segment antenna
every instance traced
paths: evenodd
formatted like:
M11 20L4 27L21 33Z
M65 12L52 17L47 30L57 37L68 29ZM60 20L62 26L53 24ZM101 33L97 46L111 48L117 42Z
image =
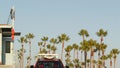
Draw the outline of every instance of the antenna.
M9 23L10 15L8 16L7 25Z
M10 11L11 22L13 22L11 24L14 29L15 16L15 10L14 6L13 6Z
M10 13L7 20L7 24L9 24L9 21L11 17L11 21L12 23L11 24L14 29L14 27L15 15L15 7L13 6L10 11ZM12 4L13 5L14 5L14 1L16 0L11 0L13 1Z

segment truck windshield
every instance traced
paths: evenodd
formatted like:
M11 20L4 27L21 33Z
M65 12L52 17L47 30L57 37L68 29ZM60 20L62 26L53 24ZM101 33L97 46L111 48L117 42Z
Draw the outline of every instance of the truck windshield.
M37 65L36 63L37 68L63 68L62 65L62 63L58 61L38 61Z

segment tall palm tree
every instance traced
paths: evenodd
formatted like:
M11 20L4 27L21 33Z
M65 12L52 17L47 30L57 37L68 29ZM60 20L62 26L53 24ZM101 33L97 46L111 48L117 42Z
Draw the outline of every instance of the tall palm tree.
M82 56L83 50L82 44L79 48L80 54L81 52L80 62L82 62L82 58L83 54Z
M35 38L34 37L34 34L30 33L29 32L26 36L25 34L27 41L28 39L29 47L29 57L28 58L29 62L29 66L28 64L29 68L30 68L31 62L31 58L32 60L31 55L31 39Z
M50 44L47 44L48 53L50 54L51 46Z
M90 59L87 59L87 68L90 68Z
M43 44L43 42L38 42L38 47L39 45L40 49L39 53L41 53L41 47Z
M103 36L104 38L107 34L107 31L105 31L102 29L101 29L95 34L98 34L96 35L100 37L100 44L102 44L103 40ZM98 54L99 54L98 60L100 60L100 50ZM100 68L100 65L98 65L98 68ZM100 46L100 48L101 48L101 47Z
M111 52L113 54L114 62L114 68L116 68L116 60L117 56L120 52L118 49L112 49Z
M54 46L51 46L51 50L53 51L53 54L55 54L55 51L58 49Z
M104 56L105 49L106 51L107 45L103 43L99 46L101 46L102 55L103 59L102 62L102 66L105 67L105 63L104 58L106 58L105 54Z
M30 63L29 61L31 60L30 56L29 55L27 58L27 64L26 68L30 68L29 62Z
M83 37L83 42L85 40L85 36L88 37L89 35L87 30L84 29L80 30L80 32L78 34ZM86 52L85 50L84 54L85 66L85 68L86 68L86 59L87 55L86 57Z
M51 38L50 41L51 44L52 42L53 46L56 46L54 45L58 43L57 40L58 39L53 38Z
M62 45L62 49L61 56L61 60L63 60L63 54L64 50L63 52L64 48L64 44L66 40L67 41L70 40L69 35L68 37L65 33L58 36L58 38L59 43L63 44Z
M22 61L21 63L22 59L22 49L18 49L20 50L17 50L18 54L19 65L21 65L19 67L21 68Z
M22 68L24 67L24 51L25 53L24 47L24 43L27 43L27 39L24 37L19 37L21 38L17 41L22 44L21 45L22 49L21 47L22 53L22 57L21 57L22 59L21 64L22 62L21 67Z
M96 68L97 61L95 60L93 60L92 63L93 63L93 67L91 68Z
M98 61L100 61L100 57L101 45L98 43L96 43L96 48L98 52ZM98 68L101 68L101 66L98 62Z
M85 53L85 59L86 57L85 65L87 61L87 53L90 49L90 47L88 41L84 40L85 41L81 42L82 51L86 52ZM84 66L86 67L86 65Z
M102 29L101 29L95 34L98 34L96 35L100 37L100 41L102 44L103 40L103 37L106 37L107 35L107 31L105 31Z
M81 68L85 68L85 62L81 62Z
M101 65L99 67L101 68L102 64L102 62L103 61L99 60L97 61L98 65Z
M71 68L74 68L74 66L72 62L70 62L68 66Z
M110 68L112 68L112 58L113 54L111 52L110 55L109 53L107 57L110 59Z
M78 60L77 58L73 60L75 68L78 68L80 66L79 63L79 58Z
M44 48L43 48L40 53L45 54L47 53L47 50Z
M89 40L88 41L90 49L90 68L94 68L92 67L94 66L92 61L94 60L94 53L96 42L96 40L91 39Z
M102 62L102 68L105 68L105 60L107 60L109 58L105 55L104 54L101 58ZM104 62L103 63L103 61L104 61Z
M78 58L78 46L75 42L72 46L74 50L74 57L75 59L77 54L77 60ZM76 53L76 54L75 55L75 53Z
M44 42L43 46L45 47L46 45L46 41L48 41L48 37L46 36L45 36L42 38L40 39Z
M69 58L71 57L70 53L72 49L73 49L71 45L68 45L65 49L66 55L65 53L66 61L65 59L66 63L66 66L70 66L71 59Z
M52 42L52 47L54 48L51 48L53 51L54 54L56 50L55 44L58 44L57 39L53 38L51 38L50 41L51 44Z

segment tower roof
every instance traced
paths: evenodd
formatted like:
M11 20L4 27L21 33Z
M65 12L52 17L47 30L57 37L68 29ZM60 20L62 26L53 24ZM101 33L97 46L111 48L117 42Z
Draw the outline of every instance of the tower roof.
M3 37L11 37L12 33L11 34L12 25L8 24L0 24L0 29L2 29ZM14 32L16 33L13 35L18 35L18 36L22 33L18 32Z
M0 24L0 28L12 28L12 25L8 24Z

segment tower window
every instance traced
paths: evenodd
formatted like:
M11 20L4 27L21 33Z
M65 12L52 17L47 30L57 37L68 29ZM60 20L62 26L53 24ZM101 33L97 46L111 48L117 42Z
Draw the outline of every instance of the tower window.
M10 41L6 41L6 47L5 45L6 50L5 48L6 52L6 53L10 53L10 48L11 44L10 46Z

